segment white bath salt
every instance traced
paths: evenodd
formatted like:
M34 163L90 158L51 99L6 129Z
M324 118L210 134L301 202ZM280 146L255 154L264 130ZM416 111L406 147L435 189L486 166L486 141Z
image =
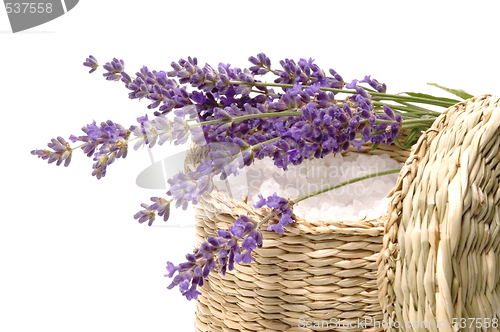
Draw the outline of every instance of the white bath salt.
M231 176L225 181L215 180L216 189L228 192L234 199L240 199L242 194L248 195L248 205L254 205L259 199L257 195L261 194L266 198L276 192L279 196L294 199L311 192L328 187L355 178L374 173L386 171L392 169L401 168L403 164L391 159L388 154L376 155L371 155L359 153L348 156L336 155L329 155L321 159L306 160L299 166L289 165L287 171L278 168L269 157L262 160L255 160L254 164L239 171L239 176ZM300 217L323 220L345 220L374 219L386 214L390 198L385 198L390 191L395 186L398 174L392 174L368 179L335 189L312 197L300 202L294 206L294 213Z

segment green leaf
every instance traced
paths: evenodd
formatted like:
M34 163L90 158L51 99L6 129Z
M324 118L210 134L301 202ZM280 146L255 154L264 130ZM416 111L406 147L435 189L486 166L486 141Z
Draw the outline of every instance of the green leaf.
M403 93L413 97L417 97L429 99L438 101L447 102L453 105L460 102L459 100L451 99L449 98L437 97L430 95L421 93L407 92L403 92Z
M417 141L417 136L421 133L421 129L419 128L413 128L408 135L403 145L403 148L406 149L410 149Z
M405 149L405 148L397 138L396 138L394 142L395 144L396 145L400 147L401 148Z
M442 89L463 99L469 99L473 97L475 97L474 96L468 93L463 90L459 89L452 89L441 86L435 83L426 83L429 85L437 87Z
M395 144L401 148L402 149L408 150L411 148L411 144L410 146L406 146L406 143L405 145L401 144L401 143L397 138L394 140L394 144Z
M378 147L379 143L374 143L371 150L373 151L374 150Z

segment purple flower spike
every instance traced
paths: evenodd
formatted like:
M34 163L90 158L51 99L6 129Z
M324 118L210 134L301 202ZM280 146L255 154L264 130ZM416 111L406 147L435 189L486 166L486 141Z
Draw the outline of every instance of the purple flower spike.
M138 212L134 215L134 219L137 219L139 223L143 223L148 220L148 226L152 225L157 213L159 217L163 217L164 221L168 220L170 212L170 203L172 202L159 197L151 197L151 201L153 201L153 205L150 205L143 203L140 205L145 209Z
M284 234L284 230L281 224L279 223L275 223L277 224L272 224L268 226L267 231L273 231L277 233L278 234L282 235Z
M267 200L262 197L264 196L259 195L260 201L254 206L259 208L265 205L270 208L271 208L273 213L280 218L279 223L269 225L267 229L269 231L273 231L279 234L283 234L284 232L283 226L293 223L292 214L293 216L293 211L292 207L294 202L279 196L274 192L273 195L268 197Z
M96 59L91 55L90 55L83 64L83 65L91 68L91 71L90 69L89 73L93 73L97 68L99 65Z
M107 62L103 67L107 72L102 75L107 78L106 79L106 80L115 81L119 81L122 77L121 73L124 69L124 62L125 61L114 58L112 62Z
M63 139L60 135L57 139L52 139L50 143L47 144L48 147L52 149L52 151L46 149L42 149L32 150L31 154L43 159L44 160L48 160L48 164L55 162L57 166L61 165L64 160L64 166L67 167L71 160L72 154L72 150L69 145L70 144Z
M262 247L262 236L247 216L241 215L235 221L235 225L231 227L231 232L224 230L218 230L218 238L210 236L191 254L186 255L187 261L176 266L167 261L167 272L166 277L170 278L174 277L172 283L166 288L170 289L178 285L181 292L188 300L195 299L201 294L197 289L198 286L202 286L211 271L216 270L225 275L226 270L233 270L235 262L249 264L254 258L250 255L254 249ZM243 239L241 247L238 244L238 239ZM246 231L250 231L246 237L243 236ZM236 232L232 231L236 228L240 229Z
M263 196L259 194L258 197L259 197L259 201L253 206L256 208L260 208L266 204L266 201Z

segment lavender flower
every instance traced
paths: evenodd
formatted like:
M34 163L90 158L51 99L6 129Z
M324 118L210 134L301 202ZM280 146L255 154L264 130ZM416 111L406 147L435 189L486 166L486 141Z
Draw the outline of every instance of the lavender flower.
M235 221L233 226L231 226L229 231L220 229L217 233L219 237L208 236L207 241L202 243L199 247L194 250L193 254L186 254L187 261L175 266L172 262L167 262L167 272L166 277L173 278L172 283L166 288L171 289L178 285L181 292L188 300L195 299L201 294L197 289L198 286L203 286L205 280L211 271L220 271L224 276L227 269L230 271L234 269L234 263L241 263L248 264L254 259L251 255L252 251L257 248L261 248L263 242L261 233L255 227L248 217L244 215L240 215ZM243 239L241 247L238 244L239 239Z
M186 174L180 172L171 179L166 181L170 184L170 188L166 195L172 196L176 201L176 208L182 206L183 211L187 209L189 202L196 204L199 202L199 198L203 193L212 191L213 185L213 180L211 174L203 174L202 172L203 168L205 164L198 165L197 171Z
M137 121L141 124L138 126L131 126L130 130L138 139L133 148L136 150L140 147L148 144L151 149L157 142L161 146L167 141L171 142L173 139L173 123L169 120L163 116L158 116L152 120L148 120L147 113L145 116L137 118Z
M82 147L83 152L87 154L88 157L94 156L93 160L94 160L92 176L96 176L99 179L105 176L106 172L107 166L111 164L118 158L124 158L127 156L128 146L128 138L131 132L119 124L109 120L97 126L95 121L82 128L82 131L86 134L78 137L72 134L70 138L73 142L80 141L86 143Z
M97 68L99 65L97 60L91 55L90 55L83 64L83 65L91 68L91 71L90 69L89 73L93 73Z
M273 231L279 234L283 234L284 232L283 226L285 226L293 222L292 216L293 212L292 205L293 207L293 202L285 198L277 196L277 193L272 193L274 194L266 199L261 195L258 195L259 201L253 206L256 208L261 208L264 206L271 208L273 213L280 218L278 223L272 224L268 226L267 231Z
M72 150L69 145L70 144L63 139L60 135L57 139L52 139L50 143L46 145L54 151L52 151L45 149L40 149L32 150L30 154L35 155L44 160L48 160L49 164L57 161L56 165L59 166L64 160L64 166L66 167L70 164L72 155Z
M385 93L387 88L386 84L384 83L380 83L375 79L371 79L371 75L367 75L369 76L364 76L366 77L362 80L358 82L363 83L367 83L373 88L380 93Z
M297 83L308 84L319 83L321 86L333 88L342 88L344 85L343 79L335 71L329 70L333 77L327 77L323 71L315 64L313 58L308 60L302 59L301 58L297 65L294 60L286 59L279 62L283 69L284 70L277 70L279 77L275 81L275 83L281 83L292 84Z
M103 67L107 72L102 75L107 78L106 79L106 80L115 81L119 81L122 77L121 73L124 69L125 64L123 60L119 60L115 58L114 57L112 62L107 62Z
M252 56L248 59L254 66L250 67L249 69L253 75L263 75L265 74L271 70L271 60L263 53L259 53L256 58Z
M145 209L138 212L134 215L134 219L138 219L138 223L143 223L148 220L148 226L151 226L157 213L159 217L163 217L164 221L168 220L170 212L170 204L172 201L166 200L162 198L158 197L151 197L151 199L154 203L150 205L143 203L140 205Z

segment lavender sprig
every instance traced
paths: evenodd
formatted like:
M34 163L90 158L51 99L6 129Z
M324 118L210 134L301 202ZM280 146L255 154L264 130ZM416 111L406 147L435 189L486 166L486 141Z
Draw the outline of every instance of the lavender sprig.
M268 197L265 199L262 195L258 195L259 201L253 206L256 208L261 208L264 206L271 208L274 215L280 217L279 222L272 224L268 226L267 231L273 231L279 234L283 234L284 232L283 226L285 226L293 222L292 218L293 212L292 208L294 203L291 200L278 196L277 193L273 193L273 195Z
M187 262L180 263L179 265L175 265L171 262L167 262L167 273L164 277L173 278L172 283L166 288L171 289L178 286L181 292L188 300L195 299L201 294L197 289L198 286L203 286L205 280L211 271L216 270L225 275L226 270L230 271L234 269L234 263L240 263L249 264L254 258L250 255L254 249L262 247L262 235L246 215L240 215L228 230L217 230L218 237L208 236L206 242L204 242L190 254L186 255ZM243 239L240 246L238 243L240 239Z
M64 160L64 166L66 167L70 164L71 160L72 154L73 149L70 148L69 143L65 141L60 135L57 139L52 139L50 143L47 144L48 147L52 149L52 151L45 149L40 149L32 150L30 154L35 155L44 160L48 160L49 164L57 161L56 166L60 166Z
M168 200L158 197L151 197L151 201L154 203L150 205L143 203L140 205L145 209L138 212L134 215L134 219L137 219L139 223L143 223L148 220L148 226L152 225L157 213L159 217L163 217L164 221L168 220L170 213L170 204L173 200Z
M91 55L90 55L83 64L83 65L91 68L92 69L88 72L91 73L95 72L99 65L97 60Z

